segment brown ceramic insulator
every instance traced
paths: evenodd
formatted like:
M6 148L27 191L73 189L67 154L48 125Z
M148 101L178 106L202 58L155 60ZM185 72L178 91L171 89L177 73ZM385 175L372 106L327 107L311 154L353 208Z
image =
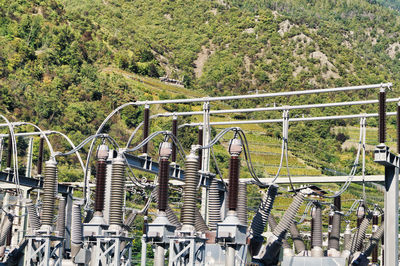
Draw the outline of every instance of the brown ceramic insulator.
M340 195L334 198L334 202L335 210L337 211L341 211L341 197Z
M199 128L198 133L198 144L202 146L203 144L203 129L201 128ZM201 171L202 167L202 149L200 149L198 150L199 162L199 168Z
M163 211L165 212L168 206L168 189L169 169L169 161L166 159L162 159L160 160L159 169L159 178L158 176L159 186L158 185L159 192L158 209L159 211Z
M386 139L386 93L385 91L381 91L379 94L379 143L385 143Z
M7 168L11 168L12 152L12 141L11 134L9 134L8 140L7 157L6 166Z
M99 159L96 164L96 181L95 200L94 205L95 211L103 211L104 207L105 187L106 182L106 178L107 164L105 160L101 159Z
M400 105L397 105L397 151L400 155Z
M149 107L145 107L144 112L144 117L143 134L143 140L147 138L149 134ZM147 155L148 149L148 143L146 143L143 147L143 153L146 153Z
M178 126L177 119L174 118L172 121L172 135L176 137L177 139L177 132ZM172 162L176 162L176 148L177 148L174 141L173 143L172 141L172 147L171 160Z
M228 198L228 206L229 210L234 210L235 212L237 208L238 196L239 176L239 174L240 160L238 156L231 156L230 160L229 171L229 177Z
M372 253L372 258L371 262L373 263L377 263L378 261L378 245L377 245L373 248ZM378 226L379 219L378 215L373 215L372 220L373 227L377 228Z
M39 141L39 150L37 166L37 171L38 175L41 175L42 173L43 157L44 139L42 136Z

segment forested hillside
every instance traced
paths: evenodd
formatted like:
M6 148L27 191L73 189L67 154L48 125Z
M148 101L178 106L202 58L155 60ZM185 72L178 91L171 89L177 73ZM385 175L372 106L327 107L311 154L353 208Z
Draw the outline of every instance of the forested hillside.
M400 65L400 18L397 11L378 1L355 0L351 1L283 0L220 0L216 1L104 0L83 1L77 0L26 0L10 1L0 0L0 112L11 118L35 122L44 128L54 128L67 133L77 142L94 133L96 128L110 111L121 104L132 100L250 93L261 92L299 90L393 81L394 87L389 97L396 95ZM353 150L343 154L341 144L347 139L339 136L339 132L349 137L348 125L358 125L358 120L291 124L290 135L294 154L318 169L335 166L342 170L349 170ZM240 102L241 107L270 104L299 104L376 98L376 94L369 91L332 95L321 95ZM114 121L116 126L109 129L112 135L125 140L141 119L141 108L128 108ZM327 115L377 111L376 107L357 106L322 110L293 111L290 115ZM165 76L183 81L186 89L163 85L154 78ZM280 137L280 125L271 125L261 128L268 137ZM256 118L281 117L280 113L258 113L235 118ZM190 106L166 106L166 110L191 110ZM378 169L368 168L368 173L376 173ZM237 107L239 102L230 102L230 107ZM368 125L373 126L377 123L371 118ZM316 158L308 160L310 153ZM392 2L394 9L398 3Z

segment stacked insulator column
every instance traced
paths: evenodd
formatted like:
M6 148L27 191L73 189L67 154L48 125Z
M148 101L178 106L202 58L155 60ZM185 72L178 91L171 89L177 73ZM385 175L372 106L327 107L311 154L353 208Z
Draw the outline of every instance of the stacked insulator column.
M66 207L66 201L64 197L63 196L59 198L58 219L57 217L56 231L58 232L58 236L60 237L64 237L65 233L65 219L66 211L65 213Z
M397 105L397 124L396 128L397 132L397 151L399 155L400 153L400 101Z
M365 206L363 202L361 202L357 210L357 228L359 229L365 217ZM361 251L362 247L362 242L365 236L361 235L362 239L357 241L361 241L356 250L352 250L353 252L356 251ZM359 236L359 231L357 231L357 235L356 233L355 237ZM353 245L354 247L354 244Z
M217 223L221 223L221 204L218 186L218 181L214 178L212 178L210 183L209 194L209 199L208 197L209 205L209 224L210 230L214 231L217 227Z
M242 224L247 226L247 218L248 220L247 213L247 184L242 182L239 182L238 200L237 207L237 212L238 218L241 223Z
M55 200L56 195L57 177L57 164L55 160L50 160L45 162L45 171L44 178L43 193L43 197L42 201L43 203L41 219L43 229L48 229L52 227L53 223L54 216Z
M342 253L345 257L349 255L350 253L352 242L352 234L350 226L350 224L347 224L346 227L344 234L344 248L343 253Z
M109 215L109 219L110 227L113 227L115 229L120 228L123 222L122 220L123 216L123 208L125 188L125 164L121 154L118 154L117 158L114 159L112 163L111 186L110 208Z
M96 172L96 181L95 200L94 207L95 211L99 214L104 210L105 190L106 184L106 179L107 165L106 160L108 157L108 148L106 145L102 144L102 146L101 144L97 153Z
M44 139L42 136L39 141L39 151L37 165L37 172L38 176L41 176L42 174L43 156L44 150Z
M172 147L171 143L165 142L163 142L160 147L160 158L159 167L158 180L159 184L158 187L159 191L158 193L159 197L158 204L158 210L162 212L165 212L167 208L168 204L168 191L169 169L169 158L172 152Z
M228 209L231 211L237 211L238 195L239 177L240 161L239 157L241 150L241 144L240 140L236 139L231 140L230 149L230 155L231 153L229 168L229 176L228 199Z
M198 168L198 163L199 157L192 151L190 154L186 156L185 167L185 179L183 199L182 216L182 221L183 225L182 230L188 230L190 231L194 229L195 223L196 198L197 190L197 185L199 181Z
M208 227L203 218L198 208L196 208L195 211L195 227L196 231L199 231L204 233L209 231Z

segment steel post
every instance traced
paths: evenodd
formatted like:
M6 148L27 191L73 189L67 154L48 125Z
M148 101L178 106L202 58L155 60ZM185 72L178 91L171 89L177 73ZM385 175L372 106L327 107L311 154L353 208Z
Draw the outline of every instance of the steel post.
M384 242L385 250L384 257L385 265L398 265L398 213L399 205L398 201L399 189L399 167L387 166L385 168L385 185L384 208L385 217L384 224Z

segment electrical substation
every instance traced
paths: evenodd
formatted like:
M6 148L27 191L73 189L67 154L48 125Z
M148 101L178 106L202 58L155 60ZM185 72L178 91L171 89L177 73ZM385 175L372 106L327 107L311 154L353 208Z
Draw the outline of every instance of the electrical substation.
M2 115L4 134L0 135L0 158L6 161L0 173L2 208L0 231L0 257L2 265L143 265L168 265L172 266L195 265L280 265L284 266L317 265L398 265L399 156L386 146L386 116L397 116L397 130L400 131L400 99L386 97L387 90L391 88L391 82L371 85L247 95L129 102L119 107L108 115L95 133L80 143L73 143L66 134L48 129L44 130L29 122L13 121ZM340 119L359 119L359 140L350 173L344 176L291 176L288 168L289 124L306 121L335 120ZM282 127L279 170L268 178L260 178L252 162L251 151L245 132L239 125L277 123ZM213 103L218 102L332 93L358 93L366 90L377 96L374 100L318 103L314 104L240 109L213 109ZM137 126L126 144L117 143L112 136L103 132L116 113L129 106L143 107L143 122ZM368 192L355 199L350 209L343 209L341 197L353 181L363 185L367 182L383 182L384 207L367 205ZM385 175L365 176L366 138L367 119L378 117L379 137L373 160L383 167ZM315 117L290 117L290 111L314 108L329 108L379 104L379 112ZM72 156L78 159L82 174L82 182L59 182L59 158ZM252 112L281 112L283 118L265 120L211 121L214 114L247 113ZM202 105L202 111L151 114L151 106L166 104L183 104ZM213 146L223 144L229 156L228 178L222 177L214 155ZM247 194L249 185L255 186L263 195L253 217L249 215ZM17 140L21 137L28 139L25 174L19 172ZM288 186L291 197L282 215L275 215L274 203ZM145 203L142 209L127 208L128 191L141 192ZM197 128L192 145L184 148L177 133L187 127ZM171 117L171 126L161 131L152 131L150 121L159 117ZM55 151L50 140L52 135L63 138L71 145L66 152ZM181 203L178 212L171 207L169 197L173 189L181 195ZM338 183L341 189L332 193L320 190L315 184ZM140 239L134 238L131 232L138 218L144 221ZM140 261L132 261L133 245L135 241L140 243L141 252ZM178 117L200 116L199 122L178 124ZM310 220L311 229L303 232L299 226L306 219ZM396 103L397 112L387 112L387 103ZM251 178L240 178L243 167L248 168ZM287 168L287 176L279 175L285 160ZM158 150L152 152L149 144L156 140ZM20 126L32 128L33 132L20 132ZM139 178L139 171L155 178ZM37 161L34 175L32 163L34 155ZM211 130L218 125L227 126L221 130ZM95 175L91 174L91 166L95 164ZM150 206L156 206L156 211L150 212ZM133 144L138 135L141 141Z

